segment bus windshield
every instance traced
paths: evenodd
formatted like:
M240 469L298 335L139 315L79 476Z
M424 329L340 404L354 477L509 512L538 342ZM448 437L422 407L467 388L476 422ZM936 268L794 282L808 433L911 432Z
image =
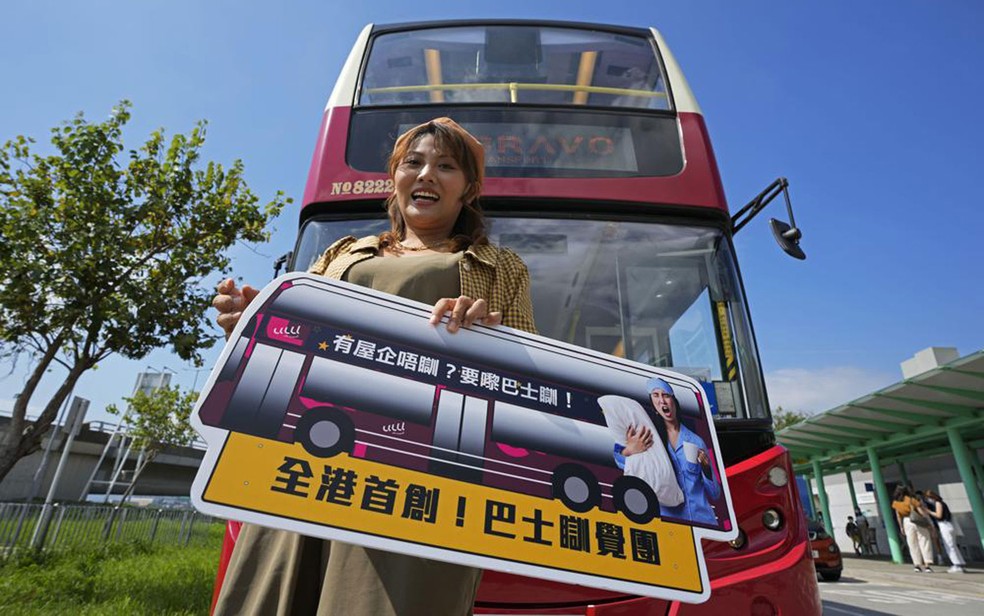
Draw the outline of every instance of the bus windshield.
M536 324L542 335L650 365L669 368L697 379L704 387L713 412L719 420L768 417L760 369L732 250L723 232L711 227L665 223L506 217L495 216L489 240L518 252L529 267ZM307 269L329 243L346 235L360 236L380 232L386 228L384 220L328 220L315 218L304 227L294 263L299 270Z
M538 104L557 106L596 106L670 110L670 104L664 77L653 46L645 34L608 33L600 30L522 25L485 25L479 26L444 27L382 33L373 40L358 101L361 106L475 103Z

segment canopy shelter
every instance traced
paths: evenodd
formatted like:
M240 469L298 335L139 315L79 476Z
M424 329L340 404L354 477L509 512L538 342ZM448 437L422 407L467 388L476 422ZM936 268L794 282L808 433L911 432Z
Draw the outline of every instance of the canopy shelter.
M814 475L828 532L833 533L823 479L824 474L870 469L874 481L880 514L883 520L894 519L881 469L884 465L949 453L953 455L967 494L979 535L984 539L984 473L976 451L984 447L984 350L945 364L788 427L777 434L778 441L790 451L796 472ZM902 551L895 525L885 523L893 559L902 563ZM849 482L854 500L853 485Z

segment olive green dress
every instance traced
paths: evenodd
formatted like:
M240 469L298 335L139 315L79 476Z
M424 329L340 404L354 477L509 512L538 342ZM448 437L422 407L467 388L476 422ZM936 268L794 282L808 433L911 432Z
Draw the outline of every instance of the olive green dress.
M471 614L481 574L479 569L308 537L293 533L247 524L242 529L232 556L214 613L218 615L411 616L451 616ZM446 254L441 253L391 258L373 258L354 264L343 277L345 281L430 304L443 297L456 297L460 294L459 263L462 253Z

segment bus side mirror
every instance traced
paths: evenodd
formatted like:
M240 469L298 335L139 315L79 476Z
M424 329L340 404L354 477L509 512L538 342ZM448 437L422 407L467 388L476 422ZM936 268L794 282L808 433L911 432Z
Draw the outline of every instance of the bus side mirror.
M795 225L791 204L788 192L788 182L786 178L780 177L736 213L732 218L732 233L735 234L772 201L779 193L783 194L785 201L789 218L789 223L770 218L770 226L774 236L781 249L789 255L802 261L807 257L798 244L803 234Z
M274 263L274 278L278 277L282 268L286 274L289 268L289 263L293 256L293 250L280 256Z
M779 220L772 218L769 223L775 238L781 249L787 254L799 260L805 260L806 256L804 252L799 245L799 241L802 235L799 229Z

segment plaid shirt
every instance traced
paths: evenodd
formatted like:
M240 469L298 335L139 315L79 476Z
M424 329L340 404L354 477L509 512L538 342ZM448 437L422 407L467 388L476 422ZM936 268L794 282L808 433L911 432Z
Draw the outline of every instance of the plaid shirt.
M530 278L526 265L513 251L487 244L469 246L459 264L460 283L462 295L476 299L484 299L489 303L489 312L502 311L504 325L532 333L536 333L529 290ZM352 265L378 255L379 241L378 236L369 236L358 239L349 235L331 245L309 271L339 281Z

